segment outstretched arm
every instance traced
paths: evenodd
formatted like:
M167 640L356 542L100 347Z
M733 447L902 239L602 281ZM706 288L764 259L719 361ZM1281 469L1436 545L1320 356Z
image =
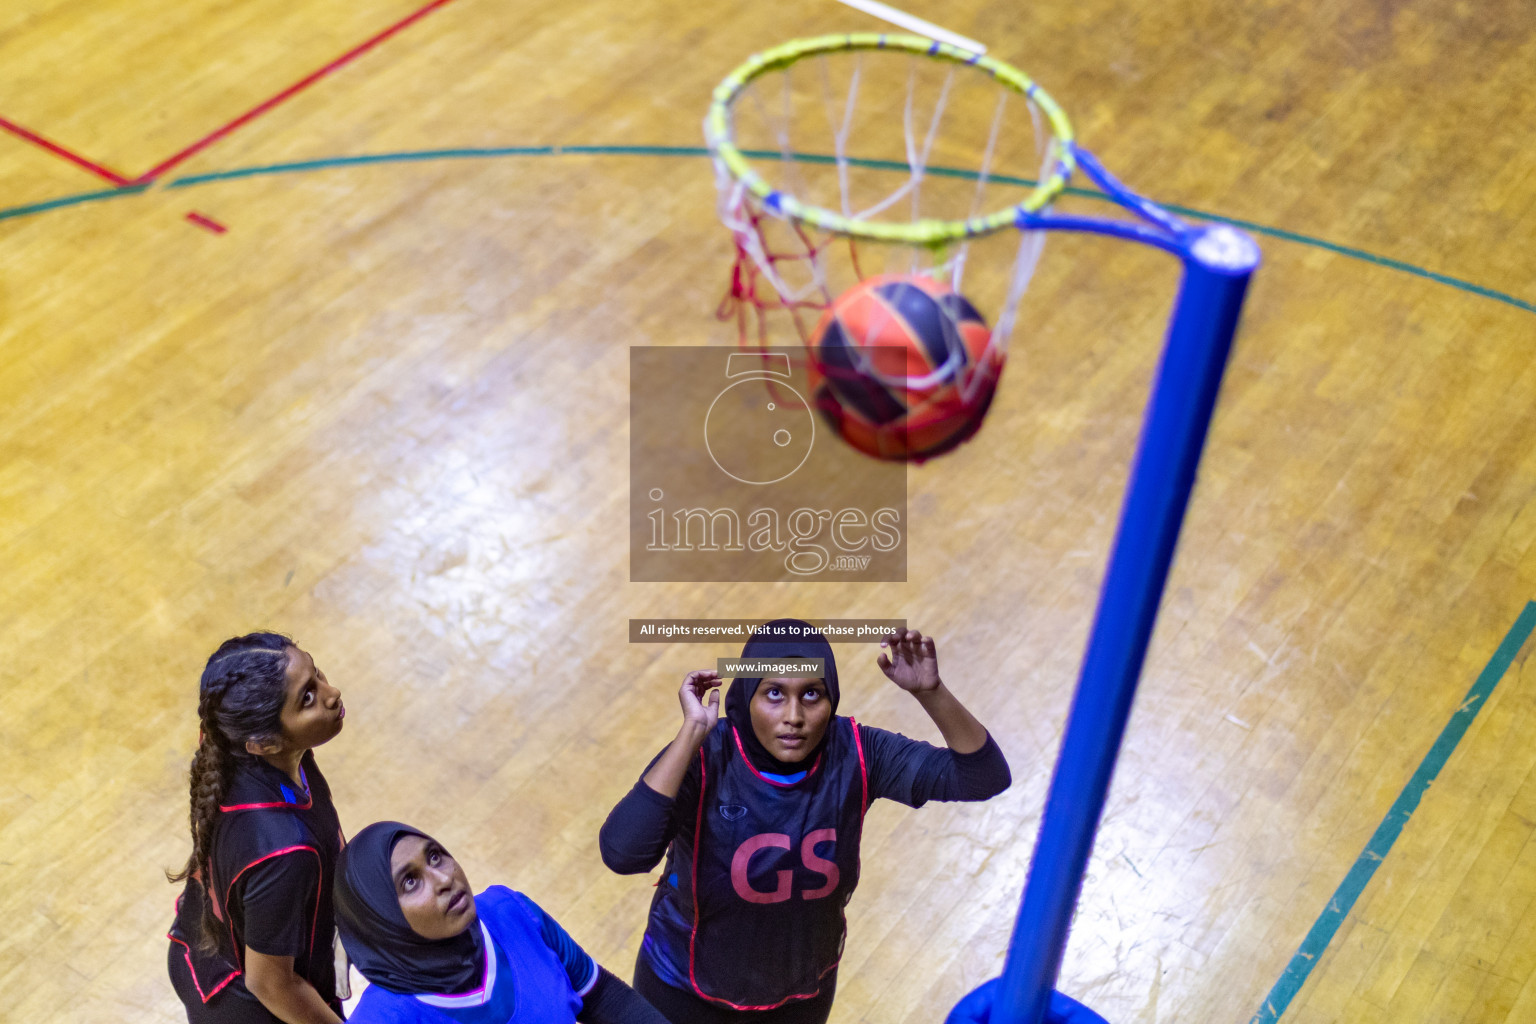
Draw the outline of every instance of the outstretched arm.
M934 641L913 630L901 630L886 638L882 645L887 650L878 657L878 666L896 685L914 696L939 729L948 749L862 725L858 728L870 755L870 780L873 794L918 808L929 800L954 801L985 801L1010 786L1011 774L1002 751L981 724L945 686L939 674Z
M912 694L936 725L949 749L958 754L970 754L979 751L988 743L988 732L945 685L939 674L934 640L915 630L898 630L880 644L885 650L876 663L897 686Z

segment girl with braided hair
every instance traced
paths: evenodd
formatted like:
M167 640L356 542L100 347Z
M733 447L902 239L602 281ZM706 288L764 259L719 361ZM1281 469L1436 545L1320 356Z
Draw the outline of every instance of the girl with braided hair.
M331 893L336 861L344 842L330 791L311 751L339 734L346 713L339 694L309 656L286 637L272 633L255 633L226 640L208 660L200 682L200 740L190 771L192 853L183 871L169 877L185 884L170 933L169 972L191 1024L327 1024L341 1020L333 946L335 932Z

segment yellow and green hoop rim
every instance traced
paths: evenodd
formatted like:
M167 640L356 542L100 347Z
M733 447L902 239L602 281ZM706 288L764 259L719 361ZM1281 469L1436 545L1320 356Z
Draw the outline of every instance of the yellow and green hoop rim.
M727 76L714 90L706 121L707 141L714 157L770 212L832 233L874 241L934 247L985 235L1016 225L1022 216L1042 211L1063 190L1076 166L1072 126L1061 107L1027 75L1002 61L945 43L914 35L870 33L854 33L794 40L754 55ZM903 224L863 222L802 202L773 188L754 171L732 137L731 107L747 86L756 79L814 55L862 50L904 52L977 68L991 75L999 84L1033 102L1044 113L1060 150L1052 168L1022 202L997 212L965 220L946 221L927 219Z

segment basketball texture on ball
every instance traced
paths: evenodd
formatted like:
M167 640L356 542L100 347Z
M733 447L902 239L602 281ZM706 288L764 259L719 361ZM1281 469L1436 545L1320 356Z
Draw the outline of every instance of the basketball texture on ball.
M976 433L993 397L1002 366L1002 354L988 351L990 327L967 299L939 281L920 275L884 275L867 279L845 292L824 312L810 340L809 384L817 407L839 436L859 450L881 459L921 461L951 450Z

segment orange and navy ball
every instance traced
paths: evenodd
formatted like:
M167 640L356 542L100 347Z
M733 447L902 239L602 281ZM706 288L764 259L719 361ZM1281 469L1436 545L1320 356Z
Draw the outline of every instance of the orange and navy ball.
M966 298L936 280L922 275L884 275L867 279L845 292L823 314L810 341L809 385L815 404L836 432L857 449L881 459L921 461L950 450L975 434L990 404L1002 367L1002 353L987 350L991 332L983 318Z

